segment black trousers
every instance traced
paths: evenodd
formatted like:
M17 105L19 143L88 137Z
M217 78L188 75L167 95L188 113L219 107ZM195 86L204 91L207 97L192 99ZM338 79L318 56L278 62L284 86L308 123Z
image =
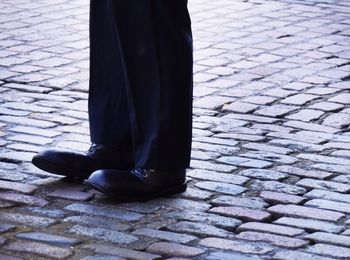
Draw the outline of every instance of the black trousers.
M187 8L187 0L91 0L90 29L91 56L90 69L89 110L91 142L114 147L118 151L115 156L128 157L134 162L136 168L167 170L174 170L188 168L190 159L192 128L192 82L193 66L191 24Z

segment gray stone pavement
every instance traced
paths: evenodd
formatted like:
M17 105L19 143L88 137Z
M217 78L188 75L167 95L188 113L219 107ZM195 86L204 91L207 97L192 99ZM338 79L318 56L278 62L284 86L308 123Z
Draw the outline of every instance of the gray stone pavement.
M78 183L70 183L34 168L30 163L31 157L44 147L55 146L85 151L89 146L87 114L87 96L89 59L88 30L88 0L0 0L0 259L190 259L350 259L350 23L350 1L344 0L190 0L195 43L195 72L194 131L192 168L188 172L189 188L186 193L169 198L163 198L144 203L116 203Z

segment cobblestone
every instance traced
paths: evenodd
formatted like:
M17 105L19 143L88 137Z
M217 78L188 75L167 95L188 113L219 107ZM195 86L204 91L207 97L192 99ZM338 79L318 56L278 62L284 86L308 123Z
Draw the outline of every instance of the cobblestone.
M189 1L194 37L194 71L193 148L191 168L188 172L188 190L184 193L143 203L118 203L103 197L82 185L39 170L30 163L32 156L45 147L56 147L85 151L89 148L88 101L89 67L89 5L83 0L38 1L2 0L0 4L0 216L0 259L184 259L188 258L209 259L346 259L350 257L348 240L349 234L350 140L349 73L350 69L349 26L348 19L350 6L347 0L288 0L220 1L198 0ZM62 246L49 243L74 238L81 243Z
M327 255L333 257L337 257L346 259L346 258L350 257L350 249L348 248L330 245L324 244L315 244L308 249L308 252L314 253L322 255Z
M289 194L281 193L270 191L262 191L260 194L260 198L261 196L264 200L275 203L292 204L299 204L305 200L303 197Z
M95 238L106 241L122 245L132 243L137 241L138 239L137 237L108 229L98 228L91 228L83 226L77 225L72 227L69 231L69 233Z
M277 246L289 248L298 248L303 246L307 244L308 243L307 241L296 238L292 238L279 235L255 232L249 231L245 231L247 232L241 232L238 236L237 234L237 238L253 241L258 241L267 242Z
M288 236L295 236L300 235L304 233L304 230L297 228L286 227L281 225L268 224L264 223L256 222L247 222L249 223L245 223L238 227L239 232L240 231L257 231L264 232L281 235Z
M68 257L72 255L72 251L69 249L52 246L34 242L17 241L5 246L5 249L13 251L21 252L22 254L25 253L33 253L44 257L48 257L56 259L63 259Z
M200 241L200 245L208 247L211 247L226 250L230 250L242 253L254 254L258 255L267 253L273 251L272 247L267 246L250 244L246 242L241 241L229 240L217 238L210 238L210 237L204 239Z
M262 221L267 220L270 216L270 214L266 212L262 211L254 210L246 208L238 207L215 207L210 210L211 213L214 213L226 216L233 217L242 218L243 220L256 221Z
M67 247L74 246L81 243L81 241L77 239L67 237L63 236L54 235L46 233L32 232L28 233L19 233L15 236L22 239L45 243L47 244L51 244L55 246L63 246Z
M143 228L135 231L131 234L142 236L145 236L153 238L158 238L164 240L180 243L188 243L198 238L195 237L190 235L182 234L171 232L159 230L151 229L147 228Z
M321 220L336 221L343 217L344 215L345 214L338 213L333 211L316 209L302 206L292 205L276 205L269 208L268 207L268 211L276 214L283 215L287 215L297 217L304 217L316 219Z
M315 220L310 219L300 218L282 217L274 222L274 223L284 225L291 226L308 230L315 231L324 231L330 233L338 233L344 230L344 227L331 223L323 221Z
M293 260L297 260L301 259L306 260L329 260L329 258L327 257L323 257L318 255L312 254L307 253L298 251L286 250L285 251L281 251L277 253L273 256L273 259Z
M99 244L89 244L83 247L89 249L96 251L94 252L101 254L105 254L123 257L123 258L127 258L139 260L144 260L149 259L147 260L159 259L160 257L159 255L141 252L135 250L131 250L126 248L120 248L113 246L107 246Z
M152 244L147 250L149 252L162 255L164 256L173 257L194 257L203 254L205 251L201 249L193 247L183 245L174 243L159 242L159 243Z

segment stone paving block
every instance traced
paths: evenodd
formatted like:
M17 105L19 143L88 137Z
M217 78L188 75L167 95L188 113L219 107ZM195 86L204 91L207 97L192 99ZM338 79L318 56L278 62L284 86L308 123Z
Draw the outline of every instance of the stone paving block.
M270 117L276 117L274 118L282 117L292 112L297 110L297 108L293 106L281 105L273 105L257 110L255 113L256 115L260 115Z
M44 244L35 242L19 241L15 241L5 246L4 248L8 250L13 251L24 253L29 253L39 255L39 256L52 258L59 259L64 259L68 257L72 256L73 253L71 249L58 247Z
M332 179L332 181L339 182L343 183L350 184L350 176L344 175L340 175Z
M319 119L324 113L325 112L317 110L309 109L305 109L301 110L296 113L290 115L285 118L287 118L291 120L298 120L307 122Z
M0 233L5 233L11 231L13 231L16 227L15 225L7 224L0 224Z
M273 257L273 259L292 260L301 260L299 259L308 260L329 260L329 258L313 254L303 252L292 250L283 250L285 251L280 251L276 253Z
M218 109L226 104L231 102L235 100L233 98L218 96L210 96L208 97L204 97L196 100L193 105L195 107L210 109L214 109L212 110ZM212 76L213 75L209 76L212 77Z
M319 96L307 94L295 94L297 95L290 96L280 101L282 103L292 105L304 105L309 102L319 98Z
M323 125L330 126L342 129L348 127L350 124L350 114L346 113L335 113L337 114L332 114L325 118L323 122Z
M20 192L27 194L30 194L37 190L40 187L36 187L38 186L23 183L19 183L7 181L0 180L0 189L8 190L12 190Z
M22 116L24 117L29 115L29 112L25 111L18 110L14 110L6 108L4 108L0 107L0 112L2 115L17 116Z
M235 253L219 252L212 252L214 253L210 253L205 259L210 260L230 260L234 259L245 260L253 260L262 259L254 256L246 256L242 254Z
M50 209L42 207L31 207L27 208L27 207L22 211L26 212L30 212L29 213L46 217L51 218L60 218L58 219L64 218L65 214L66 213L62 210L58 209Z
M330 102L323 101L316 103L308 107L311 109L318 109L326 112L330 112L339 110L343 108L344 106L344 105L336 103Z
M28 240L36 242L39 242L56 246L62 247L71 247L80 244L82 241L78 239L68 237L64 236L55 235L47 233L37 232L28 232L26 233L18 233L17 232L16 237L21 239Z
M248 113L253 111L259 107L256 105L251 104L244 102L238 101L236 101L232 103L227 105L224 105L223 110L224 111L232 112L243 113Z
M347 158L349 159L350 157L350 151L346 150L338 150L331 153L332 156Z
M218 197L217 197L211 201L211 204L218 206L235 206L237 205L241 207L245 207L255 209L261 209L269 205L266 203L261 199L256 197L244 198L235 197L231 196L220 196Z
M195 169L188 172L187 171L187 176L194 178L205 180L207 180L221 182L229 184L243 185L249 181L249 178L246 177L233 174L219 173L219 172L203 170L199 169Z
M319 179L325 179L333 175L334 174L327 171L322 171L312 170L312 171L299 168L290 166L279 166L276 168L276 172L277 171L293 175L297 175L297 176L310 178Z
M126 234L121 232L115 231L109 229L97 228L92 228L79 225L76 225L71 228L70 228L68 232L72 234L75 234L81 236L85 236L90 237L94 239L102 240L122 245L123 244L130 244L134 242L138 241L138 238L132 235Z
M299 160L291 156L285 155L283 155L276 153L265 151L251 151L240 155L242 156L251 158L256 159L263 160L280 163L283 164L293 164L298 162Z
M322 163L337 164L350 166L350 161L346 159L329 156L320 155L312 154L300 154L296 157L303 159L310 160L315 162Z
M320 220L333 221L337 221L343 217L344 217L344 214L328 210L325 210L295 205L276 205L266 209L273 214L282 215L286 215L294 217L303 217Z
M51 88L40 86L31 85L25 84L11 83L7 83L9 84L5 84L2 86L8 88L12 89L16 89L16 90L32 92L37 93L47 93L53 90Z
M22 260L19 258L7 255L0 253L0 259L7 260Z
M350 249L345 247L336 246L324 244L315 244L307 249L308 252L322 255L336 257L346 259L350 257Z
M99 206L89 204L73 203L64 208L70 211L89 214L97 216L109 217L110 218L119 220L124 221L129 221L131 222L140 220L143 216L143 215L136 213L124 210L116 209L111 207Z
M265 233L255 232L249 231L245 231L237 235L237 239L238 238L251 241L258 241L270 243L277 246L288 248L297 248L305 246L309 242L304 240L296 238L286 237L284 236Z
M15 132L26 134L30 134L42 136L50 138L52 138L60 135L61 133L57 131L47 129L43 129L31 127L21 126L18 126L11 128L10 131Z
M7 201L0 201L0 209L7 208L15 207L16 205L17 204Z
M339 233L343 231L344 227L340 225L335 224L323 221L310 219L301 218L283 217L274 222L274 223L284 225L296 227L302 229L313 231L322 231L330 233Z
M307 239L309 239L315 242L316 243L324 243L338 245L342 246L349 247L350 243L350 237L348 236L333 234L331 234L323 232L315 232L304 237Z
M0 159L16 163L25 162L30 162L36 153L28 152L21 152L17 151L13 152L12 151L10 152L0 152ZM15 185L10 185L13 186L17 186Z
M223 138L236 140L251 141L257 142L259 141L263 141L267 138L266 137L255 134L249 134L231 133L220 133L213 135L218 138ZM213 129L213 131L215 130L217 129Z
M208 203L204 202L178 198L158 198L160 199L156 199L149 202L152 205L156 205L165 208L174 209L187 210L191 210L195 212L202 212L206 211L211 207Z
M350 204L341 202L336 202L328 200L320 199L313 199L308 201L303 205L330 210L337 211L345 213L349 213L350 211Z
M220 238L213 238L210 237L202 239L199 243L201 245L207 247L233 251L243 253L259 255L265 254L272 251L273 249L272 247L264 245L251 243L251 244L244 241L229 240Z
M81 259L84 260L125 260L125 258L115 256L107 255L95 254L97 255L91 256L87 256Z
M88 216L82 215L80 216L73 216L67 217L63 219L63 222L74 223L79 224L83 224L90 227L101 228L119 231L126 231L131 229L131 226L127 224L123 223L121 223L112 219L107 219L106 217Z
M227 194L233 195L237 195L242 193L247 190L244 187L232 184L228 184L220 182L204 181L202 181L195 184L196 187L204 189L211 191Z
M274 139L268 142L269 144L273 145L280 146L291 149L295 152L306 152L304 151L311 152L320 152L326 149L325 148L325 147L321 145L318 145L310 143L299 141L285 139L281 139L277 138L279 139ZM269 135L272 133L268 134Z
M215 171L220 172L231 172L237 169L237 167L236 166L223 164L207 162L208 161L193 160L192 158L190 167L192 168Z
M129 259L142 260L148 260L159 259L160 255L142 252L129 249L125 248L121 248L113 246L109 246L100 244L88 244L84 246L84 248L93 250L95 252L99 254L106 254L116 256L118 256Z
M28 205L39 206L43 207L49 204L49 202L48 201L44 199L39 197L26 195L15 193L0 193L0 199L3 200L19 203L22 203Z
M206 251L205 250L198 248L188 246L175 243L160 242L152 244L149 248L148 246L147 251L154 254L158 254L163 256L174 257L195 257L200 255L204 253Z
M266 116L260 116L254 115L238 114L232 113L234 114L229 114L225 116L221 117L224 119L236 119L241 120L254 122L261 123L274 123L278 121L278 119L273 118Z
M159 230L147 228L140 228L131 233L134 235L143 236L144 236L170 241L178 243L188 243L197 239L197 237L189 235L172 232Z
M210 213L213 213L225 216L231 217L235 217L250 221L262 221L267 220L269 219L271 215L265 211L249 209L249 208L236 207L230 206L232 207L215 207L209 210Z
M86 201L90 200L94 195L90 193L87 192L75 191L67 189L60 189L48 194L47 196L57 198L65 199L69 200Z
M229 155L234 153L238 151L238 148L219 144L212 144L196 142L193 142L193 149L198 150L205 151L209 151L214 152L225 155Z
M339 132L339 129L333 127L320 125L321 124L303 122L301 121L289 121L284 124L284 125L298 129L317 131L321 132L330 133L335 133Z
M322 189L332 191L347 193L350 189L350 185L336 182L321 180L317 180L309 178L305 178L296 183L296 185L302 186L307 188L311 188Z
M200 190L201 189L191 188L187 187L186 191L182 193L177 195L178 196L185 199L202 200L206 200L213 196L213 193L211 192Z
M276 192L270 191L263 191L260 193L260 197L269 202L276 203L276 204L280 203L285 204L299 204L305 201L305 198L299 196L283 193Z
M271 224L256 222L249 222L241 225L236 229L239 231L252 231L265 232L279 235L290 236L295 236L300 235L304 233L303 229L288 227L280 225Z
M269 137L271 137L279 139L284 139L289 140L289 142L293 145L303 145L307 147L308 145L311 146L311 144L317 145L318 144L322 143L327 140L326 139L319 137L302 135L287 133L272 132L266 135ZM272 140L268 143L272 143L276 142L276 140ZM325 148L318 149L321 151Z
M276 98L267 96L249 96L247 97L242 99L242 101L247 102L245 103L250 103L258 105L268 105L276 101Z
M259 169L249 169L239 172L238 174L248 177L257 179L268 180L280 180L284 179L288 177L288 175L286 174L271 170Z
M213 137L195 137L194 136L193 141L198 142L214 144L221 145L228 147L233 147L237 145L238 143L238 141L226 139L217 138Z
M7 213L4 212L0 213L0 218L3 220L1 221L17 223L25 226L40 227L47 227L55 223L56 223L56 221L52 219L48 218L34 216L21 214L19 213Z
M231 157L222 157L216 160L219 162L220 162L232 165L244 167L262 168L266 168L272 165L270 162L261 160L257 160L248 158L233 156L229 156Z
M340 173L344 174L348 174L348 173L350 170L350 166L344 165L329 164L321 163L315 163L317 164L313 164L310 166L316 169L332 172Z
M202 223L198 223L186 221L181 221L166 227L170 230L176 232L181 232L188 233L201 236L210 236L228 238L233 236L233 233L230 232L207 224Z
M256 180L252 183L250 188L254 190L261 191L265 190L278 192L282 193L286 193L294 195L299 195L303 194L307 192L304 188L293 185L287 184L281 182L275 181L264 181Z
M249 144L244 144L243 147L247 149L254 150L263 151L280 154L285 154L283 155L289 154L293 152L293 150L286 148L274 146L266 145L267 144L251 143L247 143Z
M188 210L184 211L173 211L165 214L164 216L172 219L174 218L180 220L192 221L196 221L201 223L205 223L219 227L227 229L234 229L234 228L242 223L240 220L231 217L227 217L201 212L195 212Z
M14 116L8 116L4 115L6 116L0 116L0 121L11 124L21 125L28 126L32 126L36 127L45 128L55 127L56 125L56 124L52 122L42 121L44 120L26 118Z
M329 99L328 101L333 102L339 103L348 104L350 100L350 94L348 93L341 93L336 96Z

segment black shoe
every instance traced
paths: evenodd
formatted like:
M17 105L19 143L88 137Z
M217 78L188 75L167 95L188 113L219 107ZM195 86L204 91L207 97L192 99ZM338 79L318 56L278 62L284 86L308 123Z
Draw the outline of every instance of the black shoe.
M102 145L93 144L86 153L79 153L61 149L50 149L40 152L32 158L32 163L38 168L47 172L65 176L71 178L86 179L95 171L101 169L113 169L117 167L123 169L130 169L134 168L130 159L130 154L122 154Z
M166 196L185 191L187 187L186 180L186 174L185 170L175 171L164 171L152 170L136 169L131 171L127 171L111 169L105 169L94 172L84 183L108 196L121 201L146 201L157 197Z

